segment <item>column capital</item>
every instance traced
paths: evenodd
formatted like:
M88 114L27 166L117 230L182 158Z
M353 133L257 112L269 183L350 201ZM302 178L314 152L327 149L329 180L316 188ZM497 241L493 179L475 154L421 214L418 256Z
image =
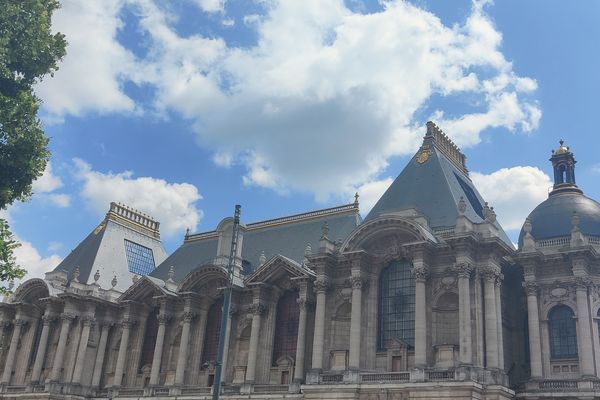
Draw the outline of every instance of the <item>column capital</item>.
M109 329L116 324L115 323L114 321L105 320L105 321L100 322L99 326L100 325L102 329Z
M121 319L120 323L123 329L130 329L136 322L136 321L132 319L127 318L122 320Z
M196 313L195 313L191 311L187 311L182 314L183 319L184 324L185 323L189 323L196 317Z
M459 278L470 278L471 272L473 271L473 267L468 263L457 263L454 267L454 269L457 274Z
M57 319L58 318L54 315L43 315L41 319L42 319L43 325L49 325Z
M94 325L96 321L94 317L92 316L83 316L81 319L83 323L84 327L90 327Z
M495 284L497 288L501 288L502 284L502 282L504 279L504 275L501 273L500 273L496 276L495 283Z
M310 309L311 307L312 309L313 304L311 301L305 298L299 298L298 297L297 302L301 311L305 311Z
M69 322L67 323L69 323L73 321L76 317L73 313L65 312L61 314L59 318L60 318L63 323Z
M28 320L20 318L16 318L18 319L13 320L13 323L15 327L20 326L20 327L24 327L28 322Z
M522 285L525 290L527 296L537 296L539 291L539 286L536 282L526 281L522 283Z
M592 283L591 279L587 276L579 276L574 279L574 286L576 290L583 290L587 291L590 287Z
M498 271L495 269L490 267L486 267L481 269L480 272L484 280L495 284L496 280L498 276Z
M268 307L261 303L253 303L253 304L249 306L248 311L253 314L256 315L261 315L267 312Z
M359 275L355 275L350 278L350 282L353 290L361 290L363 286L364 283L362 277Z
M314 289L315 293L325 293L329 287L330 286L330 282L328 278L324 277L319 277L314 283Z
M166 325L171 318L172 316L169 314L163 313L161 313L157 315L157 319L159 323L159 325Z
M421 282L425 282L427 279L429 275L429 270L425 267L421 267L417 268L413 268L413 273L416 281Z

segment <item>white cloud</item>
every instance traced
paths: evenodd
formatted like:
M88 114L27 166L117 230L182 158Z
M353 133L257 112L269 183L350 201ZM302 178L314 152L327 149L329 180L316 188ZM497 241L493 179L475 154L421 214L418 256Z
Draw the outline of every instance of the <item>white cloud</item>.
M389 177L382 180L369 181L363 184L357 188L357 192L360 196L359 199L361 214L365 217L393 182L393 178Z
M54 175L51 162L48 162L42 176L35 180L32 185L32 190L36 199L37 198L49 202L58 207L65 208L69 206L71 199L69 195L62 193L51 193L63 187L63 183L59 176Z
M61 179L53 174L51 162L48 162L44 171L42 175L33 182L32 187L32 191L35 193L47 193L52 192L57 189L62 187L63 183Z
M124 93L123 86L125 79L136 82L141 82L141 67L131 52L123 47L116 39L117 31L124 25L119 15L126 0L85 1L71 0L62 0L60 9L53 14L53 30L64 33L68 42L67 54L53 77L46 77L36 88L36 92L44 100L44 110L50 114L46 119L52 122L61 121L56 117L64 114L79 115L89 111L102 113L117 112L133 112L136 108L135 102Z
M197 35L180 36L174 27L175 16L168 14L153 0L113 0L105 11L98 6L65 4L72 20L79 13L96 16L97 21L88 21L105 45L69 48L71 56L84 71L89 58L100 77L93 85L79 73L69 73L69 60L64 61L69 79L65 88L54 86L55 92L69 99L47 99L47 107L59 113L77 113L86 107L100 111L131 110L136 107L120 88L123 80L148 84L155 89L154 107L165 115L172 111L192 120L201 144L215 150L215 164L226 167L238 162L246 167L244 184L261 186L283 193L293 190L313 192L318 200L326 200L331 194L344 196L355 188L376 180L392 156L410 154L417 147L423 134L423 122L414 118L417 112L426 108L434 95L459 99L466 93L476 106L461 104L463 113L448 116L439 110L432 111L439 125L462 147L477 145L483 130L496 127L527 132L537 128L541 115L540 107L530 96L537 86L535 80L517 75L501 50L502 36L483 9L485 2L475 1L465 23L447 26L433 14L408 2L396 1L383 2L382 11L369 14L356 13L342 1L284 0L268 2L264 15L246 15L243 23L257 31L257 45L244 48L231 46L222 38ZM137 10L139 28L148 40L149 50L142 60L137 60L115 40L115 33L121 25L118 8L125 2ZM196 4L206 12L224 12L224 2L219 0L195 0ZM73 31L74 41L86 32L81 23L65 21L61 23ZM82 86L95 94L90 100L73 90ZM85 78L94 75L86 70Z
M210 13L219 12L223 12L224 10L225 4L225 0L193 0L194 2L202 11Z
M47 257L43 257L38 251L30 242L17 238L22 245L13 251L18 264L27 271L27 273L23 280L34 278L43 278L45 273L50 271L56 267L63 259L57 254L53 254Z
M527 216L537 205L547 198L549 188L552 186L552 181L543 171L536 167L526 166L517 166L510 168L503 168L490 174L483 174L475 172L470 173L473 182L484 198L495 209L500 223L506 230L520 229Z
M118 173L104 173L92 170L91 165L80 159L74 159L77 178L83 182L83 187L80 194L85 201L100 214L106 212L111 201L123 203L148 214L161 223L161 233L167 236L181 234L187 228L194 230L202 217L202 211L196 208L195 202L202 198L195 186L188 183L170 183L164 180L151 177L134 177L133 172L129 171Z

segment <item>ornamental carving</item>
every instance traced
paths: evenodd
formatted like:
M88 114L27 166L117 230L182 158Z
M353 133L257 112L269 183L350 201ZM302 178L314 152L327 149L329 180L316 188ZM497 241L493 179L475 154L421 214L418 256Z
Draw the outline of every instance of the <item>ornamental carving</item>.
M473 269L471 265L468 263L459 263L454 266L454 270L455 270L459 278L469 278L471 273Z
M264 304L260 303L253 303L248 309L248 311L254 315L260 316L261 315L265 314L267 310L267 308Z
M186 323L190 323L195 317L196 314L190 311L185 311L182 316L183 318L183 322Z
M49 325L56 320L56 316L53 316L46 315L42 316L42 321L44 325Z
M590 278L586 276L587 277L576 277L574 280L574 286L576 290L585 290L587 291L590 287L592 283Z
M527 296L537 296L537 295L539 291L539 287L535 282L527 281L528 282L523 282L522 285L525 291Z
M298 297L297 302L301 311L305 311L309 310L312 306L312 302L305 298L299 298Z
M120 323L123 329L130 329L135 323L136 322L132 319L126 318L128 319L123 319Z
M85 316L81 318L84 327L90 327L94 325L95 323L95 319L91 316Z
M14 326L17 327L17 326L24 327L28 322L27 320L23 319L15 319L13 322Z
M74 314L70 313L62 313L60 316L60 318L63 322L64 323L68 322L69 323L75 319L76 317Z
M315 293L325 293L327 290L330 284L329 280L325 278L320 278L315 281L314 285L314 289Z
M495 284L495 282L498 276L498 272L493 268L489 267L488 268L484 268L481 270L481 274L484 280L488 281L489 282L490 281Z
M359 276L352 276L350 279L350 281L352 288L357 290L361 290L363 286L363 281L361 277Z
M157 319L160 325L164 325L171 319L171 315L169 314L158 314L157 317Z
M413 270L412 270L416 280L419 281L426 281L426 280L429 275L429 271L425 268L421 267L422 268L413 268Z

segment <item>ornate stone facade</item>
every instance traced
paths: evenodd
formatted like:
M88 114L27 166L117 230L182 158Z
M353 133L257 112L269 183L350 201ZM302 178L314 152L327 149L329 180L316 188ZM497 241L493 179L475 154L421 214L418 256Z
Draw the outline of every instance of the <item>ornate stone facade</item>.
M80 276L92 277L93 263L58 268L43 279L32 279L19 286L13 296L0 303L0 398L158 398L209 399L214 382L216 357L222 317L226 319L223 399L428 399L599 398L600 346L596 318L600 309L597 247L578 229L575 245L546 246L533 236L535 224L525 229L524 238L532 242L516 251L497 222L493 210L484 203L468 178L463 156L435 125L429 123L423 146L427 155L415 158L407 167L416 174L452 178L446 195L420 179L424 198L407 207L394 193L415 189L400 176L363 222L358 215L358 203L242 226L238 252L234 257L232 310L224 316L222 308L232 230L231 219L225 219L216 231L186 236L183 245L148 276L136 277L124 292L123 283L101 277L115 267L127 272L129 266L116 264L94 273L93 281L78 282ZM573 318L559 321L576 325L577 347L571 349L569 339L552 336L553 313L564 313L563 305L574 311ZM150 230L136 226L137 212L119 213L122 227L158 239L157 223ZM558 358L551 347L566 339Z

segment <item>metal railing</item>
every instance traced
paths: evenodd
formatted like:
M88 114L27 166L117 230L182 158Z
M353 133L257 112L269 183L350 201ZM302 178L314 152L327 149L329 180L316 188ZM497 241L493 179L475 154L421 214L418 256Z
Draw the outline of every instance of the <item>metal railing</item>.
M406 382L410 381L410 372L398 372L394 373L364 373L360 375L360 381L364 383L371 383L378 382L376 383L391 382Z

